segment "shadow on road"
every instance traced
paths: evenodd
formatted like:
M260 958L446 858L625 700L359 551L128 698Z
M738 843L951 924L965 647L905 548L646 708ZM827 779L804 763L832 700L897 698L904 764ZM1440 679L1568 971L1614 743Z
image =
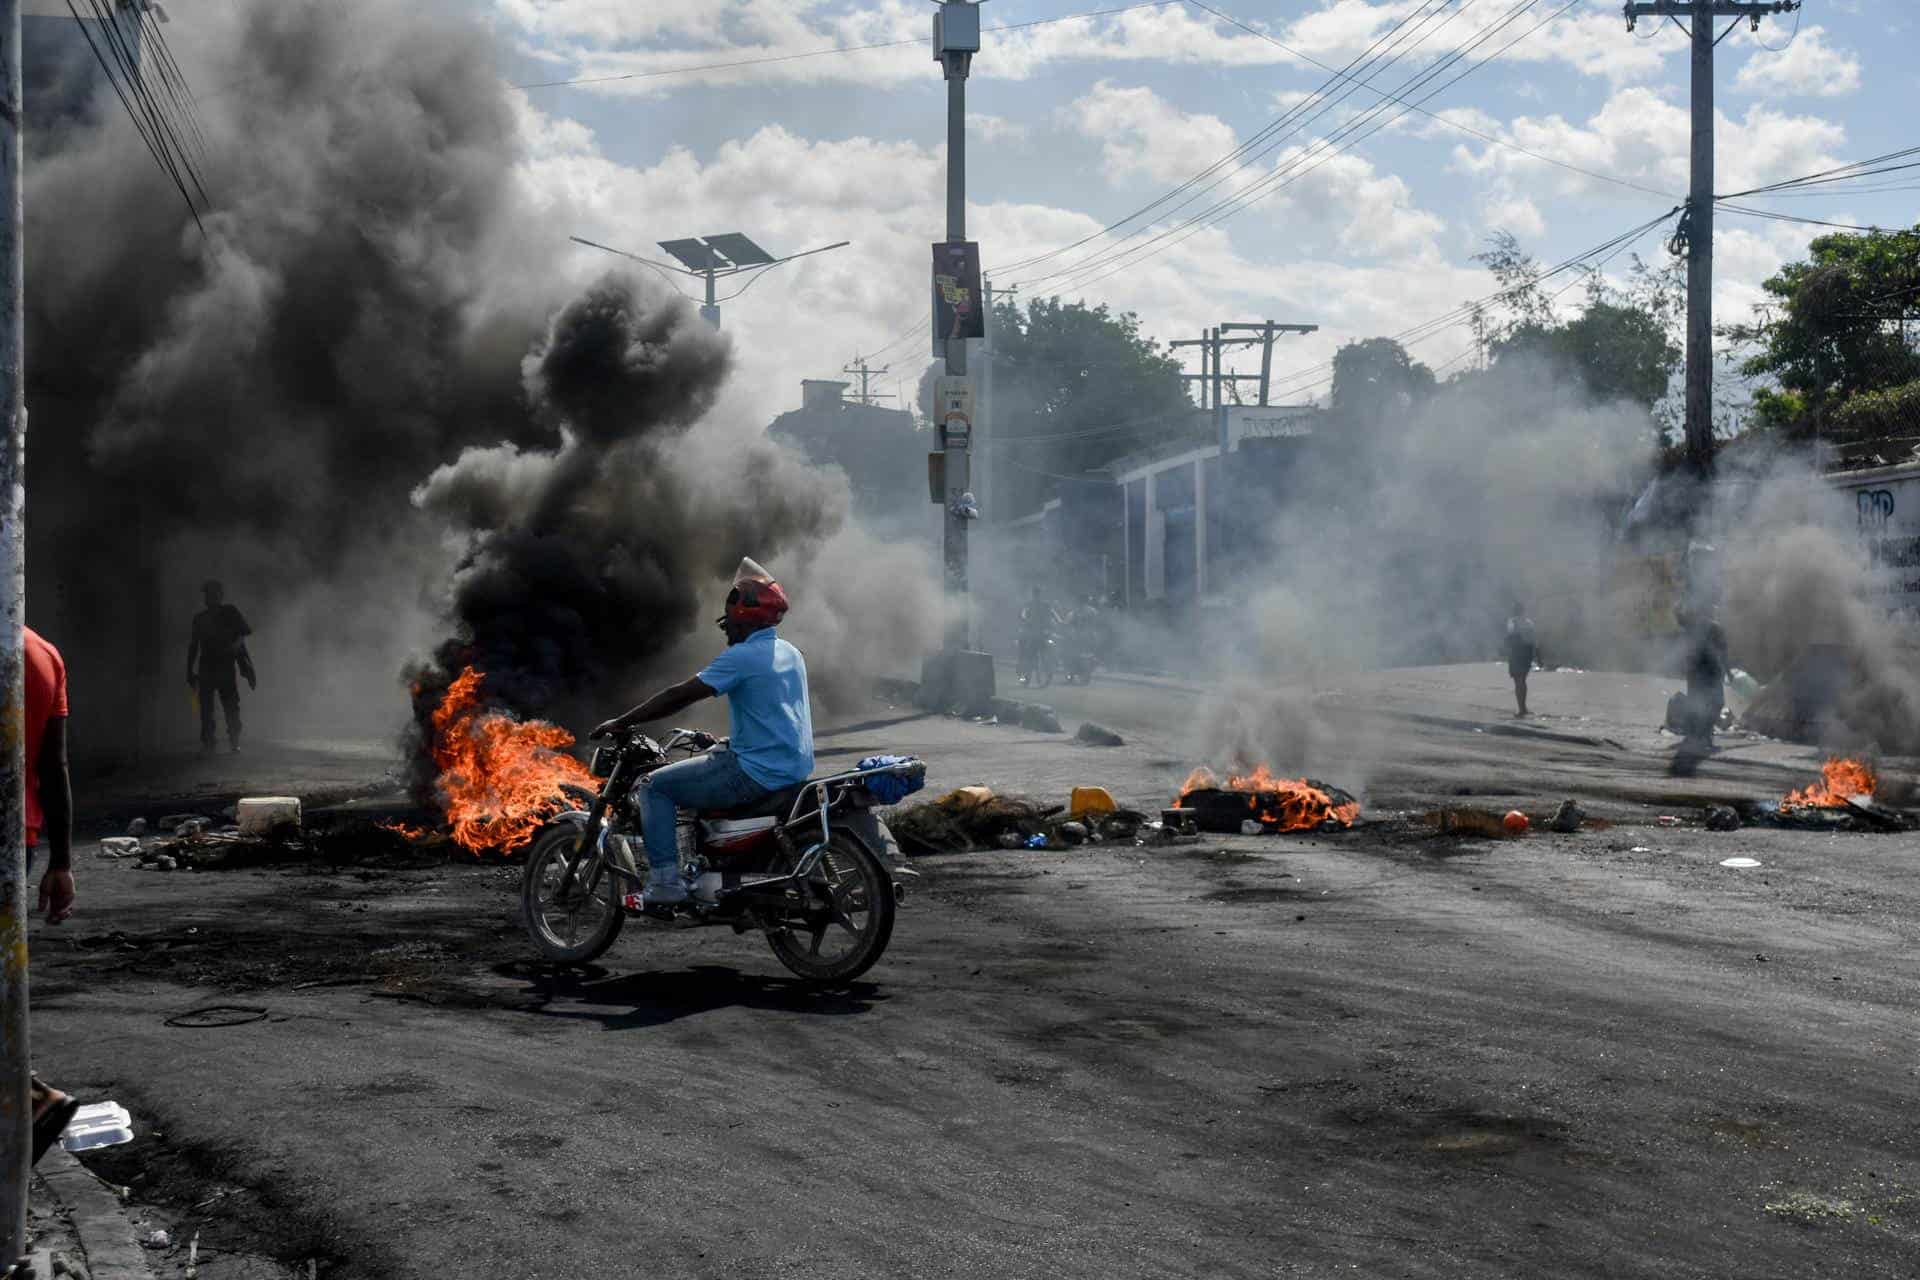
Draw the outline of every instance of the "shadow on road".
M601 966L556 967L516 961L494 967L496 974L528 982L524 993L532 999L523 1011L545 1017L598 1022L611 1031L660 1026L687 1017L730 1008L829 1016L859 1015L887 998L875 983L856 983L828 991L796 979L744 973L723 966L703 965L676 972L613 974Z

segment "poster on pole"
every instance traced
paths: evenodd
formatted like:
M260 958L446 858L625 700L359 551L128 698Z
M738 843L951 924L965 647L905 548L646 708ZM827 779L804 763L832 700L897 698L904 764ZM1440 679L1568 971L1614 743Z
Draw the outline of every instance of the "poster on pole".
M982 302L980 257L978 242L958 241L933 244L933 292L932 302L934 354L943 354L947 340L985 337L985 320Z
M974 412L972 385L966 377L944 377L935 378L934 387L935 422L939 430L942 447L964 449L970 446Z

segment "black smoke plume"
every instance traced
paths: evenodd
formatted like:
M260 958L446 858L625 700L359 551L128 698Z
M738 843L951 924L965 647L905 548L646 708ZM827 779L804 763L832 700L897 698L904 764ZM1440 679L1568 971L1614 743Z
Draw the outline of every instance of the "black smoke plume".
M463 536L468 545L454 578L450 611L456 629L414 679L416 716L425 721L451 680L470 665L484 672L487 699L519 714L561 718L612 714L610 703L718 612L717 590L744 553L777 559L794 546L809 547L838 529L845 492L761 436L728 440L718 427L690 431L711 406L729 367L729 344L681 297L628 276L606 277L559 312L525 365L525 396L548 438L539 445L473 448L434 472L413 494L414 504Z
M212 202L202 235L104 87L89 117L36 121L27 168L29 619L67 653L80 751L101 757L139 744L184 747L194 736L182 658L201 579L218 576L255 624L263 696L313 708L394 675L350 670L415 604L419 568L442 553L407 495L424 474L468 444L537 438L518 393L518 364L554 300L521 283L511 264L553 238L527 215L511 177L522 144L484 32L403 5L257 5L194 18L197 65L245 70L236 84L199 86Z
M79 751L97 758L190 747L195 732L182 659L201 580L216 576L253 622L262 687L248 717L265 734L391 731L404 713L394 683L408 652L434 655L417 674L426 697L469 660L488 670L488 696L515 711L552 717L607 704L712 616L733 563L751 553L796 584L819 563L881 570L910 585L920 568L906 552L834 534L847 503L845 484L769 444L755 424L702 422L728 369L727 345L676 297L616 277L573 297L562 240L516 174L526 145L489 36L477 25L403 5L348 0L331 5L253 5L193 17L197 65L245 69L196 101L210 156L204 236L103 87L90 115L37 123L28 170L29 620L68 655ZM816 638L872 663L871 636L849 620L870 615L889 644L914 643L937 621L917 590L898 590L872 610L812 599Z

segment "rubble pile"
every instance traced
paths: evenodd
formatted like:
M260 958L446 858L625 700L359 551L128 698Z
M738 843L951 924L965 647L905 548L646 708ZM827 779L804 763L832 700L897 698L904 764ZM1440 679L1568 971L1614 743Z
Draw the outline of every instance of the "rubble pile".
M963 787L933 801L888 813L888 825L905 850L912 854L956 853L989 848L1056 848L1134 838L1146 820L1143 814L1126 810L1072 812L1068 805L1046 804L1023 797L998 795L984 787Z

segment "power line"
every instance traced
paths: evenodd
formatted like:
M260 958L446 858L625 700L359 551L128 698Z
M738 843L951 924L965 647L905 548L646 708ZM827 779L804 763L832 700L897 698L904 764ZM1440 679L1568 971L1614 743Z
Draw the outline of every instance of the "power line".
M787 62L826 56L925 44L924 39L916 38L829 47L815 50L658 70L532 83L512 86L520 91L649 79ZM1011 31L1120 14L1142 9L1162 7L1187 0L1143 0L1134 4L986 28L986 31Z
M1000 272L1020 271L1080 247L1147 214L1246 153L1268 136L1300 116L1325 97L1335 82L1344 78L1358 84L1349 74L1356 67L1371 60L1376 52L1417 16L1423 15L1434 0L1423 0L1421 10L1411 10L1345 66L1332 74L1311 93L1224 156L1217 159L1173 188L1115 221L1067 245L1012 263L995 267ZM1367 76L1377 74L1379 68L1374 68Z
M101 11L100 0L86 0L96 14L96 25L101 26L100 41L96 41L94 31L75 5L75 0L67 0L67 5L95 57L138 134L161 169L165 172L179 191L204 238L206 230L186 181L189 177L205 199L205 192L175 133L154 104L138 71L137 58L130 62L122 35L110 11Z
M1405 117L1408 111L1373 125L1388 108L1384 102L1291 159L1288 164L1183 223L1170 228L1124 253L1109 252L1046 278L1081 273L1068 287L1084 288L1125 268L1172 248L1211 226L1217 225L1250 204L1292 184L1335 157ZM1465 58L1471 50L1485 44L1540 0L1524 0L1495 24L1408 82L1407 88L1431 80ZM1426 91L1420 101L1429 101L1575 7L1581 0L1572 0L1540 23L1446 81ZM1176 235L1171 243L1146 255L1140 252ZM1087 270L1099 270L1101 274L1086 277ZM1356 131L1371 124L1366 132L1354 137ZM1300 165L1310 158L1314 162L1302 169Z

